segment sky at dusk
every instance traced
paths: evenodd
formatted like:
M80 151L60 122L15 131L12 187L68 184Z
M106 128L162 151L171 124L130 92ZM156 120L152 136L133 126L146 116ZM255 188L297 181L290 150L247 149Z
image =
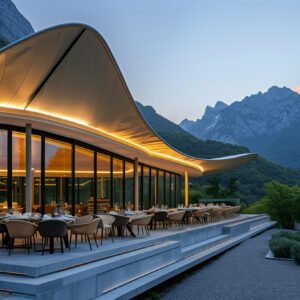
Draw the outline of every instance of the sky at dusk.
M300 7L300 0L232 0L222 1L206 0L79 0L13 0L20 12L29 20L36 31L55 25L72 22L85 23L95 28L104 37L116 59L134 98L144 104L154 106L159 113L177 123L185 118L196 119L202 115L207 104L213 106L218 99L229 104L248 95L267 90L271 86L275 85L295 88L300 86L300 41L299 37L300 21L299 15Z

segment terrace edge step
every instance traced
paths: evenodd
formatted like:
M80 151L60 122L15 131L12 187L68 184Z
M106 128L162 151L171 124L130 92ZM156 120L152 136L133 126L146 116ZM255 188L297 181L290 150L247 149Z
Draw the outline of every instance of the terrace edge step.
M247 239L252 237L260 233L273 227L277 222L271 221L265 223L253 228L248 232L239 236L233 238L222 243L216 245L208 249L195 254L191 256L187 257L182 260L155 272L131 282L125 286L121 287L96 298L96 300L105 300L120 299L124 300L133 298L160 284L201 263L212 258L213 257L226 251Z
M198 252L200 252L217 245L231 238L231 237L232 236L223 234L223 235L218 236L204 241L199 242L195 244L188 246L182 248L182 254L186 257L190 256Z

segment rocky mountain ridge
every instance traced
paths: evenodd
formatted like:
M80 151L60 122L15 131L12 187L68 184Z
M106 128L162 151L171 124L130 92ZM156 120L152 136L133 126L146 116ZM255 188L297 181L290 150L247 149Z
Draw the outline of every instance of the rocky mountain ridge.
M299 135L290 138L292 140L286 141L289 132L297 132L300 127L300 95L288 88L274 86L264 93L260 92L254 95L249 96L238 102L235 102L230 105L217 105L212 108L207 108L202 118L195 121L185 121L181 122L180 126L198 138L206 140L214 140L249 147L251 151L257 152L274 161L283 165L296 168L300 168L300 162L297 161L300 156L296 153L300 152L300 139Z
M10 0L0 0L0 39L3 45L5 43L10 43L33 33L34 29L28 20L19 12L14 3Z

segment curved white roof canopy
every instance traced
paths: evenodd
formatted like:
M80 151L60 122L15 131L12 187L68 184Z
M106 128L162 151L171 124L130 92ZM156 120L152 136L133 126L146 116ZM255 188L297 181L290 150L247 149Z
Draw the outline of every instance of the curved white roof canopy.
M20 125L30 122L35 128L61 134L82 140L132 158L138 157L141 162L180 173L187 171L193 176L218 172L233 168L256 158L256 154L246 154L214 159L203 159L188 156L178 151L161 139L152 129L140 113L131 95L123 77L112 54L103 38L93 29L83 24L70 24L51 28L35 34L8 46L0 51L0 107L1 123Z

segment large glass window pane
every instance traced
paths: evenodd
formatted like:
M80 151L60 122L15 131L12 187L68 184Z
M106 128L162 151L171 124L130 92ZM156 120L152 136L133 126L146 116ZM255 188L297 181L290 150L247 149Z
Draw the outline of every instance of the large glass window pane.
M143 190L142 194L143 202L142 208L145 209L149 209L150 207L150 198L149 200L150 193L149 195L150 189L150 171L148 167L143 167Z
M184 204L183 201L183 197L181 197L181 179L179 175L176 175L176 191L175 195L177 204Z
M77 146L75 148L75 214L79 216L84 215L88 213L93 214L94 212L93 181L94 183L94 152Z
M7 208L7 131L5 130L0 130L0 211Z
M25 133L13 132L12 135L12 177L13 175L12 182L12 208L17 211L21 212L25 209L26 195L25 189L26 169L26 154L25 137Z
M151 205L156 207L157 205L157 170L155 169L151 169L151 200Z
M125 162L125 207L128 209L133 209L134 207L134 167L133 163L127 162Z
M46 137L45 142L45 209L45 214L53 213L57 203L64 207L67 211L71 212L71 197L72 175L71 169L72 167L72 148L71 144L66 143L55 140Z
M123 161L115 158L113 158L113 205L115 209L124 208L123 197Z
M110 210L111 206L111 157L107 155L101 154L103 153L98 153L97 158L97 208L97 212L106 212Z
M41 137L39 136L32 135L32 166L33 188L33 201L32 210L35 212L41 212L41 206L42 202L41 195Z
M157 196L158 203L157 203L160 208L162 204L163 206L164 204L164 173L161 171L159 171L158 174L158 198Z
M169 207L174 207L171 205L170 198L170 173L166 172L165 175L165 204Z
M175 175L173 174L171 174L170 189L170 207L174 207L173 208L177 206L176 200L175 197Z

